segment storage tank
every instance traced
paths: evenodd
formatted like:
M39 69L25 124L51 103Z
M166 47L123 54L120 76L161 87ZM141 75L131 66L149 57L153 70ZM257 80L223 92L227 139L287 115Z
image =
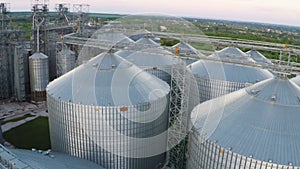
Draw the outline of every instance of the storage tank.
M75 52L67 48L63 47L63 49L58 53L57 60L57 65L58 75L62 75L68 72L76 67L76 59Z
M300 116L299 112L300 108L300 88L281 74L280 76L265 80L254 85L227 95L205 102L199 105L193 110L191 118L194 123L189 139L187 169L213 169L217 168L228 169L292 169L290 168L299 169L300 165L299 150L300 144L299 140L300 136L300 125L299 120Z
M139 30L134 32L133 34L129 36L129 38L135 41L137 41L145 36L152 36L151 32L147 31L149 30L143 29L139 29Z
M259 63L263 65L271 66L274 65L273 63L262 54L258 51L254 50L251 50L245 53L247 54L254 60L258 63Z
M146 36L136 41L136 44L145 46L146 47L151 47L160 46L160 44L154 41L149 37Z
M218 59L220 60L200 60L191 64L187 66L192 72L194 75L198 85L200 101L202 102L224 95L238 90L250 85L272 77L274 75L267 70L254 67L242 65L237 63L249 63L253 64L255 62L245 54L236 48L226 48L208 57ZM231 61L231 63L227 62L221 62L224 60Z
M171 47L171 50L174 51L178 49L178 54L181 55L182 55L181 60L183 60L186 64L187 65L191 64L199 60L201 56L202 57L205 57L205 55L200 52L189 44L187 43L181 42Z
M300 86L300 76L299 75L291 79L293 82Z
M35 101L44 101L46 98L46 88L49 82L49 75L48 58L45 54L37 52L38 53L35 53L29 57L29 65L30 79L31 95L31 99Z
M167 83L146 72L119 56L110 52L100 54L89 61L64 75L50 83L47 88L47 102L49 114L49 118L51 142L52 149L56 151L67 153L71 155L92 161L108 169L152 169L163 164L166 160L167 136L164 132L168 126L168 100L170 88ZM156 138L155 144L148 140L151 136Z
M171 84L171 74L172 66L177 64L179 63L178 61L171 52L167 51L162 48L158 47L154 48L148 48L141 50L136 51L131 53L131 54L126 57L126 55L123 55L125 59L126 59L149 73L150 73L161 79L169 84Z

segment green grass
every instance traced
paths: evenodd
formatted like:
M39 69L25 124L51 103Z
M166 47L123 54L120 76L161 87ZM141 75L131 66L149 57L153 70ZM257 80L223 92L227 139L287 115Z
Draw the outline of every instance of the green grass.
M26 115L12 119L3 121L1 124L2 125L3 125L10 122L15 122L25 119L29 117L33 117L33 115L27 114Z
M49 130L48 118L44 117L39 117L29 122L17 127L10 130L4 133L3 134L4 139L9 142L13 145L18 148L27 149L35 148L37 149L46 150L51 148Z

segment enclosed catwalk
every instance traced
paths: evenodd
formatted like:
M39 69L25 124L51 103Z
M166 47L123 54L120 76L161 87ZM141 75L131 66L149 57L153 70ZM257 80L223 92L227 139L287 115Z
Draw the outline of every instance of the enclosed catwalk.
M147 48L145 49L132 52L130 50L128 51L132 53L126 57L125 53L121 54L121 55L125 56L124 58L133 63L147 72L152 74L161 79L169 84L170 84L171 80L171 72L172 66L177 64L179 63L172 53L159 47L155 47L157 48Z
M65 154L54 152L49 151L49 150L41 152L34 150L33 151L17 149L7 149L1 145L0 146L0 156L1 158L0 165L2 169L88 169L103 169L102 167L96 164L89 161L74 157L69 156Z
M261 81L270 78L274 75L267 70L254 67L238 64L234 64L235 61L240 62L251 63L254 61L246 55L238 55L235 53L240 53L239 50L232 50L231 48L227 48L226 53L223 53L225 50L218 52L220 55L220 61L201 60L191 64L187 66L193 73L197 81L199 91L200 103L238 90L247 86ZM232 58L233 63L222 62L222 58ZM217 57L218 55L214 54L209 57ZM232 55L230 55L230 51L233 51Z
M299 75L291 79L293 82L300 86L300 76Z
M33 55L29 57L29 67L30 79L31 95L31 99L35 101L44 101L46 98L46 88L49 82L49 74L48 57L42 53L34 53Z
M68 72L76 67L76 59L75 52L65 47L63 47L61 51L57 54L57 72L58 75L62 75Z
M245 53L247 54L254 60L258 63L265 65L269 65L270 66L274 65L273 63L262 54L258 51L254 50L251 50Z
M282 75L277 77L265 80L254 85L227 95L205 102L197 106L193 111L191 118L194 123L189 139L189 151L187 165L187 169L213 169L217 168L222 169L286 169L300 169L299 149L300 145L300 124L298 120L300 116L299 112L300 108L300 88Z
M68 154L92 161L108 169L152 169L163 164L166 159L165 151L167 147L167 135L161 134L168 129L168 100L170 88L167 83L146 72L119 56L110 52L100 54L89 61L64 75L50 83L47 88L47 102L49 113L50 132L52 149L56 151L68 153ZM149 146L148 137L156 137L155 146ZM156 154L151 152L158 150L162 152Z

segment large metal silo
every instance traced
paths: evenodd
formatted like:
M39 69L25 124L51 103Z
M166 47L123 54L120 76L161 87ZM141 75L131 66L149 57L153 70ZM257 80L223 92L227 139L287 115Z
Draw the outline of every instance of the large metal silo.
M206 56L199 51L193 47L189 44L187 43L181 42L171 47L171 50L175 51L178 50L178 55L183 56L181 57L180 57L186 64L187 65L191 64L199 60L200 57L204 57Z
M75 52L71 50L64 47L58 54L57 59L57 67L58 75L62 75L68 72L76 67L76 59Z
M243 88L247 86L269 78L273 77L273 74L267 70L262 69L258 68L234 63L250 63L254 65L255 61L239 50L235 48L226 48L208 57L218 59L213 61L211 60L200 60L191 64L187 66L193 73L198 85L200 101L202 102L224 95L238 90ZM222 62L222 61L230 59L230 63L226 62Z
M134 52L133 52L129 50L131 54L127 55L123 55L125 59L133 63L139 67L143 69L149 73L152 74L161 79L169 84L171 84L171 72L172 66L176 66L179 62L174 56L172 53L167 51L162 48L158 47L154 48L147 48L142 50L138 50Z
M136 41L136 44L148 47L151 47L160 46L160 44L156 42L149 37L146 36Z
M251 50L245 53L247 54L254 60L258 63L263 64L261 65L273 66L274 64L262 54L258 51L254 50Z
M232 93L203 103L199 105L193 110L191 118L194 123L189 139L187 169L233 169L231 168L240 169L299 169L300 165L299 150L300 144L299 140L300 136L299 112L300 108L300 88L295 84L287 79L283 74L274 78L268 79L246 88Z
M165 151L167 147L167 135L163 134L167 129L168 125L168 100L170 88L167 83L146 72L119 56L110 52L101 54L50 83L47 88L47 102L49 113L49 118L51 142L53 150L66 153L75 156L92 161L108 169L153 169L164 164L166 157ZM151 144L151 141L147 142L147 138L158 136L155 144ZM163 151L162 152L150 155L148 154L155 150ZM142 143L135 140L143 140ZM144 120L142 123L138 120Z
M35 101L44 101L46 98L46 88L49 82L49 73L48 56L42 53L35 53L29 57L29 67L30 79L31 95L31 99Z

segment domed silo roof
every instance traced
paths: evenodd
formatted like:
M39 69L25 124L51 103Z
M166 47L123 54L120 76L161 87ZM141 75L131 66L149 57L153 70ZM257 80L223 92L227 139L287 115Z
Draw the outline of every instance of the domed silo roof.
M134 34L129 36L129 38L135 41L136 41L144 37L144 36L148 36L152 33L145 29L141 29L135 32L134 33Z
M192 56L204 56L202 57L206 56L200 52L189 44L187 43L181 42L171 47L172 51L173 49L174 51L177 46L179 50L179 54L181 54L189 56L191 55Z
M199 51L190 45L191 44L181 42L171 47L171 50L174 51L175 51L178 46L179 51L179 55L185 55L181 57L180 57L186 64L187 65L191 64L199 60L201 56L202 57L204 57L206 56ZM188 56L193 56L191 57Z
M254 63L256 62L245 53L239 49L235 47L227 47L223 49L219 51L218 51L213 54L207 57L210 57L222 60L230 60L242 62Z
M50 83L47 88L47 101L49 116L51 143L52 150L66 153L92 161L106 168L122 168L141 169L139 168L151 169L166 161L166 153L161 151L166 149L167 145L167 135L162 134L167 130L168 125L168 101L170 88L168 84L141 69L119 56L110 51L107 53L103 53L93 58L89 61L64 75ZM160 136L154 140L158 142L154 149L146 145L145 141L138 142L139 138L150 138L154 136Z
M155 47L157 48L149 48L134 52L126 57L124 58L141 68L154 75L170 84L171 76L171 69L173 64L176 64L176 59L175 61L174 56L172 53L161 48Z
M208 164L210 160L215 166L221 164L214 158L221 158L225 156L227 160L222 162L224 165L225 161L230 167L225 167L224 169L244 167L247 169L254 167L259 168L266 166L271 169L276 168L289 168L293 166L300 166L299 150L300 144L300 124L298 119L300 118L300 88L285 77L276 77L258 83L249 87L224 96L203 103L197 106L194 110L191 117L195 123L192 131L191 142L198 142L199 147L192 145L189 151L195 151L207 157L208 163L202 162L202 164ZM195 165L199 164L200 160L199 156L190 156L188 163L189 168L196 168ZM197 151L203 148L209 146L212 151L208 152ZM210 168L207 165L203 168ZM235 162L239 159L239 163Z
M81 79L74 79L79 82L83 82L82 86L81 84L76 84L77 87L81 86L85 88L80 88L80 93L86 93L87 99L82 94L75 103L88 104L86 105L93 104L89 98L91 93L91 87L86 85L95 85L95 90L97 93L96 97L98 105L99 106L109 105L114 106L114 102L112 96L112 90L114 90L112 83L115 74L116 68L120 69L127 69L129 73L124 72L123 78L133 76L132 83L133 86L129 86L131 93L130 94L132 103L135 104L142 102L147 102L148 97L148 92L158 88L162 89L168 93L168 85L162 81L145 72L141 72L139 68L117 55L112 53L103 53L93 58L84 65L79 67L67 74L61 78L55 80L49 84L47 88L47 92L52 96L68 102L73 100L74 96L72 95L77 92L75 91L72 92L72 88L69 86L73 86L74 78L83 78ZM95 78L94 84L87 84L87 79ZM118 85L117 87L124 87L124 91L127 87L127 86ZM145 90L141 90L137 87L141 87L142 85ZM139 73L138 75L134 76L138 71Z
M262 54L258 51L254 50L251 50L245 53L247 54L254 60L258 63L269 65L274 65L273 63Z
M11 162L16 164L18 167L23 168L20 166L22 166L27 169L87 169L85 168L94 169L104 169L104 168L96 164L86 160L70 156L65 154L54 152L47 153L47 155L43 154L47 151L40 153L36 151L23 150L19 149L9 149L9 153L10 151L16 160L11 160Z
M126 36L121 32L111 31L107 31L105 32L101 32L97 34L96 35L97 39L104 41L106 41L116 43L121 41L122 40L127 38L127 36Z
M124 58L126 58L130 55L134 53L135 51L129 48L125 48L125 49L120 50L116 52L116 54Z
M200 101L202 102L227 94L245 87L248 85L253 84L266 79L273 77L273 74L267 70L254 67L240 65L236 64L205 60L200 60L196 62L189 65L188 67L194 75L198 85Z
M28 58L30 59L48 59L48 56L42 53L38 52L36 53L35 53Z
M300 86L300 76L299 75L291 79L293 82Z
M159 46L161 45L157 43L150 38L148 37L144 37L136 41L136 45L137 44L148 46Z

